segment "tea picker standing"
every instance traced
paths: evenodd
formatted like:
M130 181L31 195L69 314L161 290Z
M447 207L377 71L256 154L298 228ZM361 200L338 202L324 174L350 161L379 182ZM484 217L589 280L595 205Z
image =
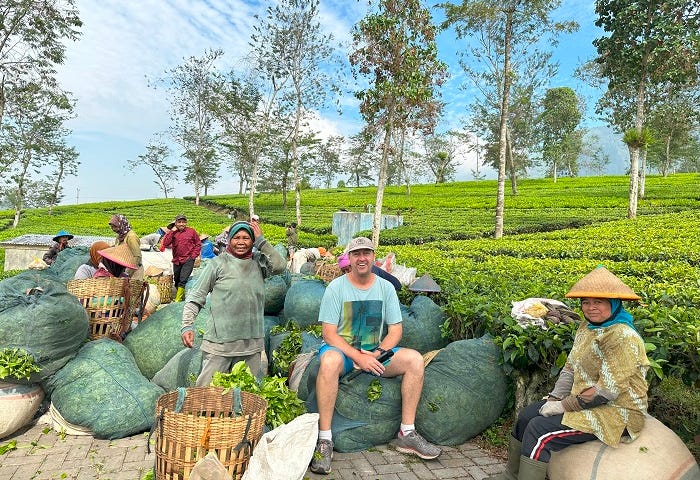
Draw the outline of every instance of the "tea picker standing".
M177 292L175 298L176 302L184 300L185 286L194 268L195 260L200 256L201 250L201 242L198 233L192 228L187 226L187 217L181 214L176 216L174 224L164 236L161 242L161 252L166 248L171 248L173 256L173 276L174 284L177 288Z
M210 302L210 312L204 332L202 344L202 370L196 381L197 386L210 386L214 372L229 372L232 366L239 361L245 361L253 374L259 376L265 373L261 369L264 346L264 305L265 301L264 278L284 272L286 261L264 237L258 222L239 221L232 225L229 232L229 242L224 252L207 262L196 283L187 296L183 312L181 334L183 345L191 349L194 344L194 322L197 315L206 302Z

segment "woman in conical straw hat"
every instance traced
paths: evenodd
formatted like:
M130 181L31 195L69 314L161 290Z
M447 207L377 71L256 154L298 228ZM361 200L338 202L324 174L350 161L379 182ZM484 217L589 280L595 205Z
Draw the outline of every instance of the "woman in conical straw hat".
M647 407L647 385L645 377L649 364L642 339L634 327L632 317L622 305L623 300L635 301L641 298L605 267L599 266L577 282L566 295L567 298L580 298L584 319L577 330L572 349L553 389L543 400L529 405L520 412L512 433L506 472L491 479L544 480L551 454L568 446L598 439L614 448L621 442L632 442L642 430Z
M136 269L136 262L130 248L127 244L123 243L122 244L99 251L102 258L98 268L92 278L115 277L128 277L127 268L132 271Z

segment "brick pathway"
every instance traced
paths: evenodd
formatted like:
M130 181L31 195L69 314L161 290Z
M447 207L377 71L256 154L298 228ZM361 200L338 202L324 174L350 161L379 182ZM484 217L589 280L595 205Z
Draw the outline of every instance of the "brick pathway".
M154 466L154 454L146 454L147 433L112 441L96 439L90 436L61 436L44 425L35 424L0 441L0 447L13 440L17 441L17 449L0 456L0 479L5 480L141 480L145 473ZM332 465L333 472L326 476L307 472L307 479L342 480L394 480L449 479L481 480L490 475L503 471L504 463L481 449L471 440L464 444L454 447L443 447L443 453L437 460L427 461L398 453L389 446L380 446L366 451L354 453L335 453Z

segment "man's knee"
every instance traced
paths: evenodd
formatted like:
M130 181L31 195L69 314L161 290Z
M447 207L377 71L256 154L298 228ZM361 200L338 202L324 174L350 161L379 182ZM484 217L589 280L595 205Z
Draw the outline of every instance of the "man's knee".
M334 349L329 348L323 352L319 359L319 376L322 374L330 374L335 373L339 377L343 373L345 361L344 355L340 352Z
M396 353L401 353L401 359L406 365L405 369L407 373L412 373L416 374L423 375L424 371L424 361L422 355L418 351L411 349L406 348L402 348Z

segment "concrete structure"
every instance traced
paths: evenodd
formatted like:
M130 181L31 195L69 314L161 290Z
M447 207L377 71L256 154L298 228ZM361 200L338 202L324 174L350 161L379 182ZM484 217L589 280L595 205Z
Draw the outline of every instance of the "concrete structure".
M371 230L373 221L374 213L363 213L343 211L339 211L333 213L332 226L332 233L338 237L338 246L344 246L354 237L357 232L365 230ZM396 215L381 215L381 221L380 230L396 228L404 224L402 216Z
M5 253L4 270L24 270L37 256L40 260L43 256L54 243L52 239L55 235L27 234L8 240L0 242L0 248L5 248ZM72 247L79 246L84 246L88 248L95 242L101 240L113 244L115 237L87 236L76 236L67 243Z

